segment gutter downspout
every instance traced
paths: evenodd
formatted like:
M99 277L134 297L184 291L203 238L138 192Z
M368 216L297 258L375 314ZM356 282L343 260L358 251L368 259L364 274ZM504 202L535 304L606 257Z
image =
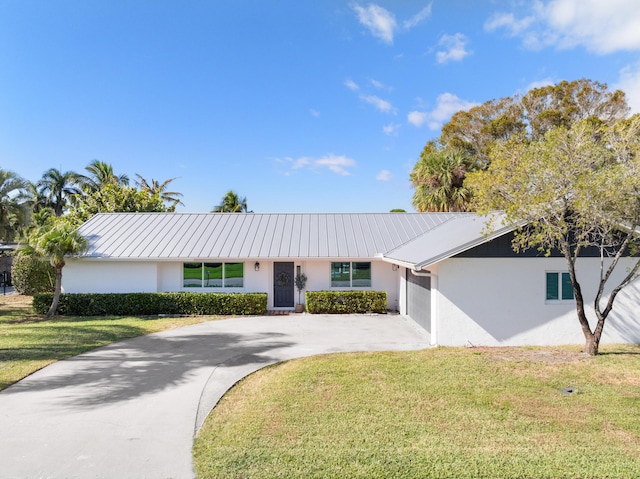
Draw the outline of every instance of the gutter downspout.
M427 277L431 278L431 309L430 314L431 324L430 345L434 347L438 347L438 309L437 305L438 291L438 275L435 274L429 271L415 270L417 269L410 268L411 273L416 276Z

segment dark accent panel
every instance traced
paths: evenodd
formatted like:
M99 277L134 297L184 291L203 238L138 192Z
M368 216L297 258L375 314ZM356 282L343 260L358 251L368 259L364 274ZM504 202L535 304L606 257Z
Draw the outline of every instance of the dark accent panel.
M518 253L514 252L511 245L515 234L511 232L459 254L453 257L468 258L505 258L528 257L545 257L544 253L539 251L535 248L530 248L524 251ZM582 249L580 257L600 257L599 250L594 247ZM563 257L559 250L552 250L549 257Z
M431 320L431 291L430 286L431 282L431 278L426 276L417 276L411 273L410 269L406 269L407 289L407 315L415 321L427 331L430 332Z
M294 262L274 262L274 307L293 307L295 298L294 285Z

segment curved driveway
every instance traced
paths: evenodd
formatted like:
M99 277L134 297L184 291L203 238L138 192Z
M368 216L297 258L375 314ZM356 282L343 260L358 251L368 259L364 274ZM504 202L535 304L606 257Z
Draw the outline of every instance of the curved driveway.
M51 365L0 392L0 478L193 478L192 447L194 436L206 417L224 393L241 378L265 366L290 359L333 352L423 349L429 344L425 333L399 315L291 316L248 317L203 323L119 342Z

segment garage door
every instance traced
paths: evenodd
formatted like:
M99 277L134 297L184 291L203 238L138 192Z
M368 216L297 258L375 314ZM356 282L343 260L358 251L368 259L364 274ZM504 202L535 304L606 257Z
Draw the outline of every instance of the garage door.
M407 289L407 314L410 317L426 330L430 333L431 319L431 290L430 288L431 278L427 276L417 276L411 273L410 269L406 269Z

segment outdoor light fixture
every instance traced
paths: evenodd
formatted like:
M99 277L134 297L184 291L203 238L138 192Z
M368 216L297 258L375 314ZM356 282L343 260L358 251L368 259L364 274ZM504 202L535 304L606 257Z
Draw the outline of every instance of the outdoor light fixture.
M260 263L258 262L257 261L254 265L254 269L255 271L259 271L260 267Z
M392 269L393 271L397 271L399 269L397 264L392 264Z

